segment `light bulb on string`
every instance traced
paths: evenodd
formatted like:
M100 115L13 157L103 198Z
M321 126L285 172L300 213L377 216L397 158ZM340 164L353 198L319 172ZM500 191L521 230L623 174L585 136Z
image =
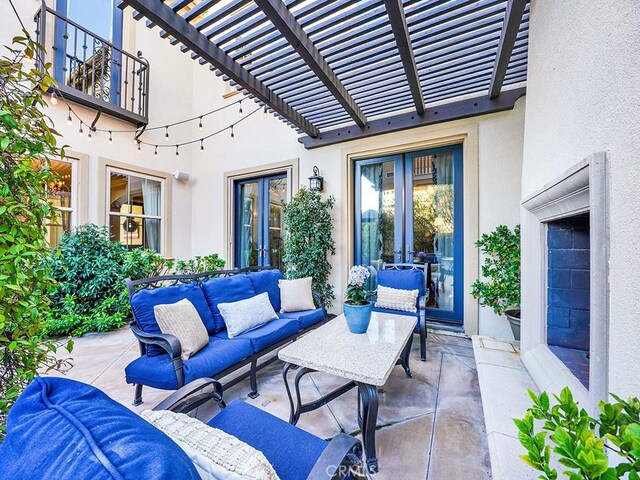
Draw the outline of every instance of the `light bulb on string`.
M82 136L83 136L83 123L81 120L79 130L79 135Z
M154 152L154 157L157 158L158 156L158 147L156 144Z
M239 104L239 116L243 116L242 101L240 101Z
M199 127L198 125L199 131L202 131L203 127L202 120L202 115L199 119Z
M175 154L176 158L179 158L179 145L176 145L176 150Z
M89 142L91 142L93 137L92 136L92 130L90 127L88 133L87 138Z
M141 143L142 142L138 141L137 148L137 152L138 154L141 153Z
M268 117L268 112L266 104L265 104L263 112L263 117L266 118Z
M51 94L50 100L52 105L57 105L58 103L57 95L54 89Z
M109 131L109 136L108 143L111 144L113 143L112 133L113 132Z
M234 129L233 125L230 126L231 130L230 137L231 141L234 141L235 139Z
M73 123L71 113L71 107L68 107L68 114L67 122L70 127Z
M200 149L201 153L204 153L205 150L204 145L204 139L201 139L200 142Z
M165 141L169 142L169 127L167 126L165 126Z

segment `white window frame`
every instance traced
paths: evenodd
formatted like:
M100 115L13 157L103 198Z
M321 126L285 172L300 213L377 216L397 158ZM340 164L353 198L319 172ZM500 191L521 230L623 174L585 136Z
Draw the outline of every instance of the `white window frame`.
M163 255L166 250L166 232L167 214L165 206L166 184L166 179L162 177L142 173L138 171L125 169L109 166L107 166L106 173L105 205L106 223L109 224L109 220L113 217L126 217L131 218L154 219L160 220L160 250L159 254ZM112 212L110 199L111 191L111 177L112 173L156 181L160 183L161 190L160 195L161 215L153 215L133 213L120 213Z

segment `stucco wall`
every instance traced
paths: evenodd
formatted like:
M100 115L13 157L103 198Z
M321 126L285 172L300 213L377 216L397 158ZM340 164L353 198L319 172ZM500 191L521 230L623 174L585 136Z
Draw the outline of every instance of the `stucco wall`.
M581 160L597 151L607 151L610 157L610 259L609 390L623 395L638 394L640 387L640 358L637 347L640 342L638 287L640 283L640 257L637 246L640 242L640 226L637 221L640 216L640 117L640 3L631 1L612 2L533 0L531 9L529 59L522 180L522 192L525 197ZM523 276L539 274L539 265L531 265L523 257Z

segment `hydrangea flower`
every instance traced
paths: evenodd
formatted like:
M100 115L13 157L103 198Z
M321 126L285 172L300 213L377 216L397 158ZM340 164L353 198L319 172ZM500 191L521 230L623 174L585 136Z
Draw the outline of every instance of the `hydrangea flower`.
M348 277L348 285L346 291L346 300L353 305L363 305L367 304L370 294L365 287L366 281L371 275L369 270L366 266L358 265L351 268Z

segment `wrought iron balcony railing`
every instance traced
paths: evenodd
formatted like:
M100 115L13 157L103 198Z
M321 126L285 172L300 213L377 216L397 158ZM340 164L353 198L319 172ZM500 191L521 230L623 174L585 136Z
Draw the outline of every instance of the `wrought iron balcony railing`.
M149 63L142 57L140 52L135 56L93 33L77 23L65 17L43 3L35 18L37 29L37 40L45 49L47 62L51 62L53 74L57 82L57 89L65 98L140 126L148 123Z

